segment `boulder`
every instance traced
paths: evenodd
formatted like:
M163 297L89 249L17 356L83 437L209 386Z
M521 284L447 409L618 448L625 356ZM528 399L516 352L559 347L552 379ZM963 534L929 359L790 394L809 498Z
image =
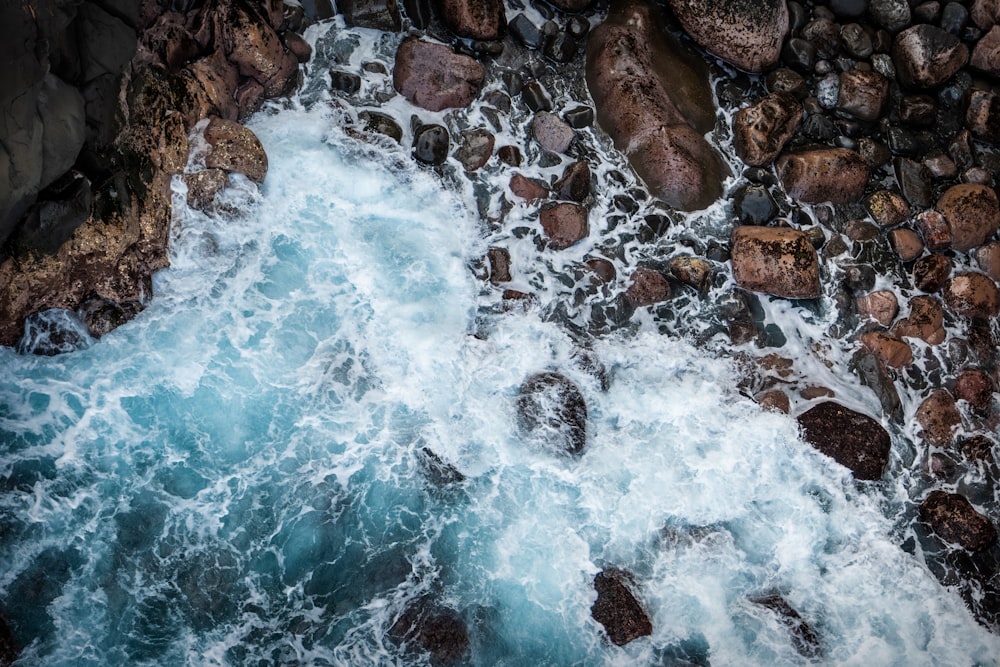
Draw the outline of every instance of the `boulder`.
M1000 309L1000 291L994 281L984 274L973 272L963 272L956 275L945 284L942 293L946 305L953 313L974 319L986 319L996 317Z
M946 255L935 253L923 256L915 262L913 269L913 282L915 287L921 291L933 293L938 291L945 283L949 277L952 269L951 259Z
M969 94L968 103L965 118L965 125L976 137L992 143L1000 143L1000 95L991 90L986 90L974 87Z
M266 97L273 97L284 94L288 91L299 66L297 57L286 49L278 34L270 24L268 19L249 3L233 2L228 4L224 19L217 23L221 33L216 39L223 47L228 60L236 66L241 76L252 78L263 86Z
M257 183L262 183L266 175L268 164L266 154L259 140L251 130L235 122L215 117L210 120L204 131L205 139L211 147L205 159L206 166L211 169L221 169L227 172L241 173Z
M955 429L961 425L961 416L952 395L945 390L939 388L922 401L916 412L915 419L921 429L922 435L927 442L936 447L948 447L953 443Z
M851 115L860 120L869 122L877 120L881 115L889 94L889 81L882 75L875 71L855 69L840 74L837 106L839 110Z
M482 168L489 160L492 154L495 143L495 138L493 134L482 128L473 128L462 131L461 136L461 144L454 154L455 159L459 161L467 171L472 172Z
M909 302L910 314L896 323L892 330L894 335L905 338L918 338L932 345L939 344L945 340L946 334L943 324L944 320L944 311L940 302L934 297L921 295L911 298Z
M547 448L558 453L580 454L586 444L587 406L582 394L574 383L564 376L555 372L542 372L529 377L519 388L516 406L518 426L523 434L542 441Z
M891 440L888 432L876 420L831 401L826 401L816 405L799 416L797 420L802 430L803 440L850 470L858 480L876 480L881 478L889 457Z
M973 248L982 244L1000 228L1000 205L996 192L991 188L984 185L967 183L955 185L946 190L939 199L935 207L944 217L947 222L952 238L951 247L956 250L967 252Z
M721 2L717 0L668 0L668 4L687 33L700 45L714 55L737 67L750 72L760 72L777 64L784 40L789 28L789 16L786 0L758 0L754 2Z
M217 194L222 191L227 184L229 178L223 169L207 169L197 172L185 174L181 177L188 189L186 198L187 206L200 211L207 211L211 208Z
M598 597L591 608L591 616L603 626L608 637L615 645L622 646L638 638L652 634L652 625L648 615L630 588L631 576L626 572L616 568L608 568L600 572L595 576L593 585Z
M932 88L945 82L967 63L969 56L968 47L960 41L958 37L935 26L920 23L897 34L892 47L892 58L900 82L905 86L912 88Z
M789 298L817 298L821 293L818 256L805 232L789 228L776 228L753 226L739 226L733 230L731 254L734 281L743 289Z
M983 30L988 30L994 25L1000 22L1000 0L973 0L972 5L969 11L971 17L976 26Z
M816 632L782 596L778 593L749 599L754 603L770 610L776 615L780 623L786 627L792 636L793 643L796 649L803 657L812 658L818 657L821 652L821 646Z
M396 32L400 30L402 24L400 11L396 0L337 0L337 8L343 13L346 25L373 29L388 32Z
M891 33L895 33L909 25L912 19L910 5L907 0L874 0L869 3L869 13L876 24L886 29Z
M588 212L586 208L578 204L570 202L561 202L546 206L541 210L539 218L549 247L560 250L570 247L589 235Z
M888 228L896 226L909 218L911 211L909 205L903 197L897 193L885 189L877 191L865 198L866 207L874 220L881 228Z
M990 410L993 400L993 395L996 390L996 386L989 374L979 369L965 369L956 376L954 392L957 399L966 401L972 409L981 414L987 414Z
M531 179L519 173L514 173L509 182L509 187L512 194L519 198L531 201L531 200L546 199L549 195L549 191L547 185L543 182L537 179Z
M1000 26L995 25L989 32L978 41L972 52L970 65L996 78L1000 78Z
M818 148L784 155L777 160L776 167L781 183L790 197L805 203L820 203L828 201L834 204L854 203L860 199L868 182L869 171L867 163L857 152L843 148Z
M590 33L586 51L586 72L588 86L596 104L599 125L611 135L616 147L627 155L632 166L654 194L672 206L686 210L703 209L722 195L722 180L729 173L720 156L703 137L715 124L715 108L705 66L685 54L676 40L665 31L653 7L638 0L628 0L613 8L604 22Z
M978 267L995 281L1000 281L1000 242L990 242L976 249L975 253L975 257Z
M878 290L856 298L856 307L859 315L870 318L885 327L890 326L898 312L898 301L894 292L887 290Z
M397 50L393 74L393 87L410 102L429 111L439 111L447 108L466 107L477 97L484 77L484 68L471 57L454 53L449 47L420 40L414 37L408 37L402 41Z
M945 542L956 544L972 552L985 551L997 541L997 531L989 519L974 508L964 496L935 489L920 505L920 519L929 525L935 534Z
M733 142L736 153L746 164L753 166L766 166L774 160L794 134L802 119L803 110L801 105L790 93L776 92L766 96L757 103L739 110L733 117Z
M193 123L205 117L214 115L232 121L238 120L240 110L236 95L240 77L238 70L225 56L221 51L217 51L186 66L180 75L190 78L194 85L189 87L194 96L196 109L188 120Z
M630 283L624 295L625 301L634 308L638 308L652 305L666 301L670 298L671 290L669 282L663 274L656 270L640 267L632 275Z
M871 351L880 362L889 368L903 368L913 362L913 355L910 346L899 337L882 332L869 332L862 335L860 339L862 344Z
M494 40L502 38L507 23L504 6L502 0L439 0L438 7L439 14L446 25L457 37L481 40Z

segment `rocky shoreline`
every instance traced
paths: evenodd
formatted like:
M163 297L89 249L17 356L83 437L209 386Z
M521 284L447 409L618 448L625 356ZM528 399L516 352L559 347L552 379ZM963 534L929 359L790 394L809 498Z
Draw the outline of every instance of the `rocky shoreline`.
M311 44L300 35L313 21L334 20L384 38L385 62L344 63L301 89L302 101L337 109L347 131L366 143L399 142L449 186L473 191L490 249L479 268L485 299L496 312L534 308L585 337L627 330L640 320L733 357L742 370L741 390L765 406L797 416L805 440L864 480L905 480L911 499L903 548L922 557L946 584L957 586L983 625L1000 628L1000 549L996 545L1000 360L1000 204L1000 3L832 0L825 2L668 0L665 4L563 0L530 5L496 0L353 0L337 4L246 0L147 2L28 3L3 9L4 22L32 36L9 59L23 64L5 85L4 148L10 165L0 233L0 343L40 353L69 351L134 317L151 296L150 275L167 264L173 176L184 179L189 206L211 211L232 177L264 182L268 161L258 140L238 122L300 87L314 48L334 60L353 46L335 36ZM613 570L594 584L622 603L594 604L602 618L626 617L624 630L606 625L609 637L636 638L646 627L628 573ZM786 334L767 316L770 295L815 314L825 330L803 355L786 347ZM574 454L585 448L586 405L570 382L563 431ZM874 391L883 413L866 415L839 401L833 377L860 383ZM813 631L778 595L759 604L785 618L809 656L819 643ZM401 628L406 636L465 638L459 629L424 630ZM832 349L854 354L849 368L834 367ZM542 384L550 390L569 380L547 373ZM453 615L414 613L441 625Z

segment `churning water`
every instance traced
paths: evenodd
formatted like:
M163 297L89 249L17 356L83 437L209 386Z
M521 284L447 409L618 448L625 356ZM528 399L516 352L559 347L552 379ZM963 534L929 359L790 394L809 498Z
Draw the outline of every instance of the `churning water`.
M40 358L0 349L0 563L0 598L15 629L33 639L22 660L31 665L329 665L422 664L428 656L398 647L389 630L408 605L423 598L459 613L470 632L469 665L774 665L804 663L783 623L748 598L780 592L820 636L823 663L863 665L993 665L1000 641L975 622L955 591L944 588L918 559L901 549L902 530L889 519L901 493L889 484L855 485L847 471L800 442L793 419L764 411L735 391L731 367L684 342L646 330L592 340L587 355L600 360L611 379L605 391L566 332L531 310L484 316L470 263L486 251L469 204L390 150L373 150L337 129L322 106L261 115L252 122L272 164L262 192L243 182L227 195L244 214L208 216L186 210L179 195L171 268L156 275L156 297L138 318L80 352ZM527 375L556 369L578 384L589 407L588 444L579 458L554 455L519 436L514 406L517 390ZM608 565L628 569L653 623L653 634L620 648L609 643L590 614L594 575Z

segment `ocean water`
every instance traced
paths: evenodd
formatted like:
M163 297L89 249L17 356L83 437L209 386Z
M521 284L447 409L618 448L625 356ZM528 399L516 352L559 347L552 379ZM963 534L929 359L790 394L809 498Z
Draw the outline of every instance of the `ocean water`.
M135 320L74 353L40 358L0 348L0 603L25 647L24 665L428 665L430 656L398 644L389 630L408 607L423 599L456 612L468 627L470 648L463 665L790 665L806 663L784 623L749 598L780 593L817 633L822 651L815 663L843 665L990 665L1000 653L1000 639L975 622L956 591L942 586L919 558L900 548L909 531L896 520L908 498L897 483L856 484L845 469L802 444L791 417L764 411L737 391L734 366L679 337L664 335L640 313L636 328L583 340L536 309L501 312L474 271L488 244L470 192L444 189L435 175L413 166L402 149L359 142L339 128L342 112L320 103L261 113L250 124L267 149L271 169L261 190L235 176L225 211L211 216L187 210L178 184L171 268L155 276L156 297ZM515 405L518 388L531 373L556 370L576 383L588 404L587 445L577 458L555 454L519 433ZM606 566L630 570L654 634L617 648L590 615L594 575ZM600 361L607 383L582 358ZM873 398L847 392L843 399L861 404Z

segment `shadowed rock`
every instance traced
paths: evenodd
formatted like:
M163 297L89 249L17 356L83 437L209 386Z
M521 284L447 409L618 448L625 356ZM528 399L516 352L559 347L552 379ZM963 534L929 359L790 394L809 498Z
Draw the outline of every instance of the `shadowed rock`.
M457 664L468 656L469 648L468 632L464 621L458 613L425 600L420 600L410 605L388 631L390 636L410 649L430 653L431 663L447 665Z
M900 81L904 86L916 88L930 88L943 83L965 65L969 57L968 48L955 36L935 26L920 24L907 29L897 35L892 46L892 58Z
M818 450L850 469L858 480L880 480L888 460L891 441L888 433L876 420L831 401L824 401L800 415L797 420L802 430L803 439Z
M395 32L400 30L402 22L397 0L337 0L337 8L343 13L346 25L376 29L389 32Z
M869 169L862 157L854 151L841 148L821 148L784 155L777 160L776 168L784 188L792 198L807 203L820 203L828 201L834 204L846 204L856 202L861 198L868 181Z
M734 280L743 289L789 298L817 298L821 292L819 265L817 254L805 232L789 228L775 228L744 225L733 230L731 255Z
M813 658L820 656L821 649L818 637L815 631L801 616L781 595L774 594L765 596L753 598L749 601L768 609L774 613L779 621L786 627L791 635L793 644L802 657Z
M519 388L516 408L519 427L525 435L544 440L547 446L557 451L576 455L582 451L586 443L587 408L585 400L576 385L563 375L553 372L544 372L529 377Z
M800 103L789 93L776 92L768 95L755 104L742 109L735 114L733 122L733 142L736 153L747 164L753 166L766 166L774 160L794 134L801 122L803 109Z
M997 531L988 518L977 511L963 495L936 490L930 493L920 506L920 519L929 525L936 535L944 541L956 544L973 552L983 551L992 546L997 540Z
M668 0L668 4L688 34L700 45L714 55L742 69L752 72L761 72L777 63L789 24L788 9L785 0L764 0L725 2L717 0Z
M598 596L591 609L592 617L604 626L609 639L618 646L622 646L640 637L652 635L652 626L648 615L630 589L628 583L631 578L629 574L617 568L608 568L598 573L594 579L594 588Z

